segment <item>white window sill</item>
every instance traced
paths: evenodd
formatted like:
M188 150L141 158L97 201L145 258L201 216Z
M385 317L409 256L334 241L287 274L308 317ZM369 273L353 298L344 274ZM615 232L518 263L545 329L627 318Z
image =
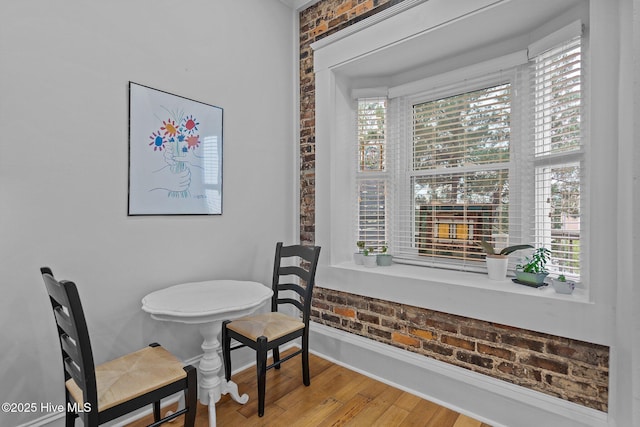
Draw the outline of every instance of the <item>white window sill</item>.
M503 281L490 280L486 273L479 273L459 271L395 263L390 266L382 267L366 267L350 261L331 266L338 269L357 271L394 278L403 278L425 281L425 285L429 283L435 283L481 289L485 291L504 292L546 298L553 298L582 303L589 303L588 293L579 284L571 295L557 294L551 285L535 288L515 283L511 280L516 276L509 276Z
M510 278L504 281L489 280L486 274L464 272L400 264L394 264L388 267L365 267L349 261L337 264L319 267L316 283L320 287L461 316L550 334L608 345L607 326L597 321L600 308L590 300L586 289L577 288L571 295L557 294L551 286L535 288L513 283Z

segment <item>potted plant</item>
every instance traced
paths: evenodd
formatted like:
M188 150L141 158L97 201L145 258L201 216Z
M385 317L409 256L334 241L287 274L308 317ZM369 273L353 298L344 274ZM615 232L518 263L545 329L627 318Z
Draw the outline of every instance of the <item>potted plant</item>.
M366 247L363 251L363 264L367 267L375 267L377 264L377 255L373 254L371 250L367 248Z
M543 247L542 247L535 250L533 254L530 256L525 257L525 263L516 265L516 282L522 284L535 287L543 286L544 280L548 274L545 267L550 258L551 251Z
M551 283L557 293L564 294L571 294L575 288L575 282L566 279L566 277L561 273L557 278L553 278Z
M534 247L527 244L515 245L506 247L496 253L496 250L492 244L483 240L478 243L484 250L486 254L486 262L489 279L496 280L505 280L506 276L508 261L508 255L518 250L530 248Z
M364 254L363 254L365 247L365 242L360 240L356 242L356 245L358 249L358 251L353 254L353 257L355 264L360 265L364 264Z
M388 253L387 254L388 248L385 244L381 248L381 252L376 256L377 258L377 265L380 266L390 266L392 263L392 255Z

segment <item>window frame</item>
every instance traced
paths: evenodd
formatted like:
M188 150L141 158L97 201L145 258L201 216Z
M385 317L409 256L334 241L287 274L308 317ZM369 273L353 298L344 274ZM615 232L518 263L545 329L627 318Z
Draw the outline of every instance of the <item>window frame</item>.
M406 224L412 227L415 223L413 193L411 189L411 180L418 176L426 176L447 175L457 172L472 172L473 170L506 169L510 177L514 176L514 170L517 166L515 159L521 158L520 151L520 145L512 143L514 139L519 140L519 136L515 132L511 132L510 151L510 157L508 162L500 163L494 163L477 167L469 167L462 170L455 168L449 168L441 169L442 173L430 172L417 172L412 170L412 155L411 151L413 130L411 112L414 105L463 94L503 84L511 84L512 90L512 104L520 101L514 100L515 94L516 69L504 71L500 69L487 73L483 66L477 70L470 70L462 83L453 83L433 89L391 99L390 103L397 108L391 111L403 111L402 117L388 119L390 126L397 126L403 129L398 135L399 141L393 142L399 145L399 164L394 177L398 181L396 187L402 189L397 196L395 206L411 206L410 219ZM446 258L435 260L429 258L419 259L414 248L413 253L408 256L398 256L397 261L402 263L467 271L484 272L486 268L483 261L458 260ZM409 230L401 224L394 222L393 227L394 235L408 235L415 236L415 230ZM514 113L512 107L511 121L517 123L520 119L518 112ZM522 240L524 236L520 233L510 231L516 240ZM400 242L394 239L394 247L398 247Z

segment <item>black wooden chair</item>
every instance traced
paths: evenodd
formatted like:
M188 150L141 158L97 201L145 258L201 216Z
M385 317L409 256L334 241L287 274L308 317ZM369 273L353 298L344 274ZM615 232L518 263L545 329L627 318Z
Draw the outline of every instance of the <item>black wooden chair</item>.
M145 348L99 365L95 367L86 321L76 285L70 281L56 281L50 268L44 266L41 271L52 306L61 346L66 388L66 427L74 426L76 417L82 418L85 427L94 427L148 405L153 405L154 423L150 426L157 426L185 414L185 426L194 426L197 403L197 377L195 367L185 366L173 355L158 344L152 344ZM182 391L185 396L185 408L160 419L160 403L161 399Z
M225 371L225 376L228 382L231 376L231 350L247 346L253 348L256 352L258 384L258 413L261 418L264 414L266 379L266 371L271 368L279 369L282 363L297 355L302 355L303 384L310 386L309 363L309 323L312 295L315 279L315 275L321 248L317 246L304 246L300 245L284 246L280 241L276 247L272 284L273 292L271 304L271 312L240 318L233 321L224 321L222 329L222 341ZM301 348L280 360L279 346L302 337ZM301 311L301 318L278 312L278 307L289 304ZM271 349L273 354L273 363L267 367L267 354ZM296 293L292 299L290 295L279 295L283 291L292 291ZM231 349L231 339L237 340L241 344ZM297 280L301 283L292 283Z

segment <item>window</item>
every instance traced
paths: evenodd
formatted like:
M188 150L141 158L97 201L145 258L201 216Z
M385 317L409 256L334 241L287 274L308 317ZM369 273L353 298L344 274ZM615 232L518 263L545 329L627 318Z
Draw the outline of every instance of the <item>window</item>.
M581 190L584 180L584 170L582 166L584 153L581 135L582 127L581 60L580 38L538 55L531 64L533 78L531 80L533 97L530 113L534 118L534 125L531 137L535 142L535 221L534 236L537 243L551 249L556 270L563 273L578 276L580 272L581 224Z
M358 100L358 161L356 178L358 199L358 240L364 240L369 248L376 248L388 241L397 261L459 269L474 270L483 268L483 253L476 241L488 240L500 247L520 243L531 243L552 250L551 270L580 278L582 189L585 185L582 100L581 40L579 36L570 41L536 53L527 63L435 90L391 98L364 98Z
M386 244L389 233L387 225L386 205L387 181L389 177L386 164L386 124L387 100L382 98L371 98L358 101L358 164L357 168L358 204L358 240L365 242L367 248L374 250Z
M481 251L475 242L481 240L493 240L508 233L509 227L508 207L511 118L511 83L497 85L447 97L413 104L411 121L412 137L410 165L406 179L412 190L412 196L409 202L413 216L407 216L410 223L400 224L406 228L412 228L412 238L399 242L398 252L408 254L414 249L420 257L460 260L481 259Z

